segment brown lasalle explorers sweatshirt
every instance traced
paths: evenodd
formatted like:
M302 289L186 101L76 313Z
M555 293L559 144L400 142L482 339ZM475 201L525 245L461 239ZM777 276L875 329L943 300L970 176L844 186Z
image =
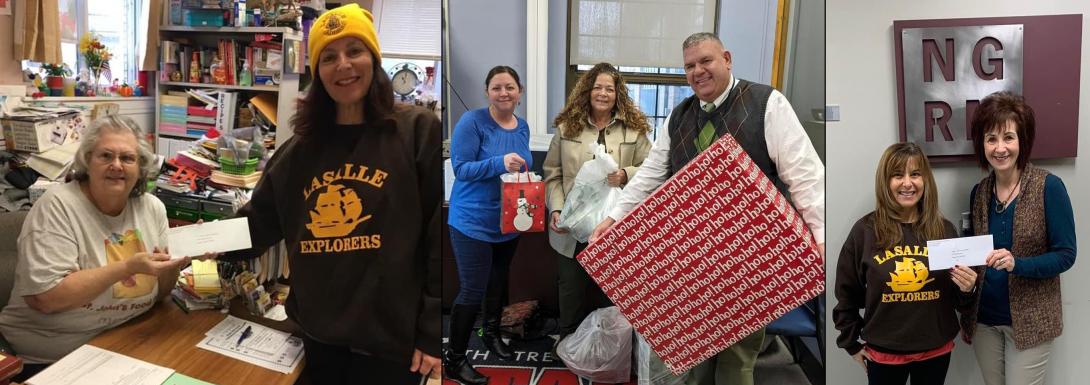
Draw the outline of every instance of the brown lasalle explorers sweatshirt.
M287 301L287 314L313 339L326 344L350 347L355 352L404 363L408 367L414 348L436 357L440 356L440 279L439 221L442 196L441 125L434 113L419 108L399 106L391 119L346 126L338 125L306 137L294 136L277 150L247 205L237 213L248 218L254 248L225 255L223 259L253 258L283 238L289 254L291 291Z
M840 332L836 344L852 355L862 349L864 342L873 349L887 353L904 354L923 352L940 347L956 337L959 327L956 311L965 309L969 304L969 296L962 294L950 277L949 270L929 271L928 251L925 239L917 239L910 224L902 224L902 241L887 249L878 248L872 219L874 214L870 213L855 223L841 251L838 262L835 289L837 301L833 314L835 325ZM953 225L944 219L946 238L956 237L957 233Z

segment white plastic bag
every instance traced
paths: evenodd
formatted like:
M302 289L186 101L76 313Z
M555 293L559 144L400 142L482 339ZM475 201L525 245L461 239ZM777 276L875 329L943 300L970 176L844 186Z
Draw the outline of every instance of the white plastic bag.
M573 373L596 382L605 383L622 383L630 380L632 344L632 327L620 312L616 306L596 310L586 317L575 332L561 341L557 348L557 355Z
M650 346L642 336L637 333L637 385L651 385L650 376Z
M594 229L608 214L621 194L621 188L608 186L607 176L618 169L618 165L611 156L606 153L605 146L595 143L589 145L595 158L584 163L577 175L572 189L566 196L557 227L565 229L579 242L586 243Z

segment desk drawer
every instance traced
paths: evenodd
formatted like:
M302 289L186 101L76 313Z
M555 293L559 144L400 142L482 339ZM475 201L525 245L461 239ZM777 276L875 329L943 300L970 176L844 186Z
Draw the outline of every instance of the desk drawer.
M167 206L167 217L169 218L183 220L191 222L195 222L200 219L200 215L198 211L189 209L170 206Z
M164 204L169 209L173 207L176 208L182 208L194 211L195 212L200 211L201 207L201 203L199 200L182 196L166 194L157 194L157 196Z
M207 214L217 216L217 219L225 218L234 215L234 210L231 204L222 202L205 200L201 202L202 209L201 207L202 214Z

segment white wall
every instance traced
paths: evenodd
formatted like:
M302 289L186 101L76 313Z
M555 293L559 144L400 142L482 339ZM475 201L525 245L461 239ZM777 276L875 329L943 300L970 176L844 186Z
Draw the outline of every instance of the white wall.
M785 62L785 72L783 92L788 99L823 162L826 156L825 124L813 116L812 109L821 109L825 103L825 27L825 3L821 1L792 2L793 9L791 16L788 43L788 53Z
M449 122L444 123L452 128L464 112L488 106L484 81L489 70L498 65L510 66L517 71L523 84L528 87L536 87L526 83L526 31L527 5L525 1L467 0L452 0L448 6L450 50L444 60L450 72L449 80L454 92L447 95L447 104L451 112ZM524 91L521 105L516 108L515 114L525 118L527 95Z
M719 6L718 35L727 49L732 53L733 66L732 73L738 77L764 84L771 84L773 55L775 48L775 37L778 0L720 0ZM680 51L681 42L676 45Z
M1017 0L963 1L924 0L916 1L875 1L827 0L826 102L841 105L841 122L828 122L827 189L827 282L829 290L829 345L827 379L830 384L866 384L863 370L835 345L836 331L831 322L831 311L836 301L832 294L837 256L853 222L873 209L873 173L881 152L897 139L896 79L892 24L893 20L933 19L1090 13L1090 2L1075 0L1039 2ZM1065 333L1055 341L1048 369L1047 384L1086 384L1084 344L1090 340L1090 329L1083 327L1090 319L1090 301L1085 300L1085 293L1090 292L1090 280L1084 279L1090 270L1085 259L1062 275ZM968 210L968 195L971 188L984 175L973 164L936 165L935 176L940 192L940 206L945 216L958 222L961 212ZM1080 158L1034 162L1064 179L1077 219L1090 213L1090 202L1081 198L1088 190L1090 167L1090 135L1084 130L1079 137ZM970 347L958 339L946 384L982 384L981 376ZM1090 125L1090 78L1083 76L1080 81L1080 126ZM1090 237L1082 220L1076 219L1079 251L1090 250ZM1082 53L1090 52L1087 36L1090 19L1084 16ZM1090 73L1090 61L1083 60L1081 73Z

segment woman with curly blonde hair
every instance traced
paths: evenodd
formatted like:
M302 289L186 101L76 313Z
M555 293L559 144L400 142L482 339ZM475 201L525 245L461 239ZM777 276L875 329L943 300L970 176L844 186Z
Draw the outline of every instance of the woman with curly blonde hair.
M583 163L594 158L587 144L596 143L604 145L607 153L613 157L620 168L607 176L609 186L622 187L633 177L649 152L651 144L647 134L651 130L646 117L634 104L621 74L610 63L599 63L579 79L568 98L567 104L554 121L558 132L552 139L543 167L547 192L547 205L551 213L549 237L551 246L558 252L558 276L560 313L559 330L561 337L571 333L590 312L598 308L612 306L610 301L573 257L588 246L567 234L567 230L557 227L565 200Z

